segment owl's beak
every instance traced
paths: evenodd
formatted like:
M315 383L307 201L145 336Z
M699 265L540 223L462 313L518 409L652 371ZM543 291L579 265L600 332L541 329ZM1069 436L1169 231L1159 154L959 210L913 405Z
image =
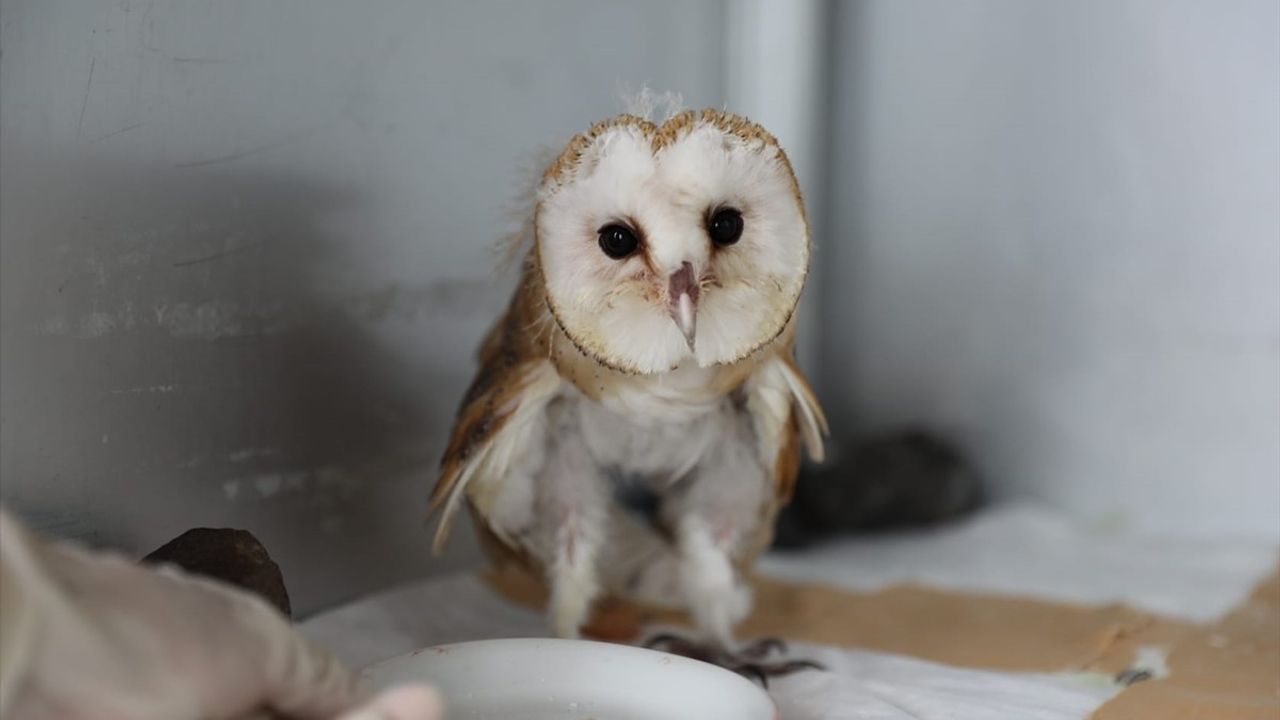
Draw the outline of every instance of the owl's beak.
M672 274L669 281L669 314L683 334L690 350L694 349L696 329L696 312L699 295L699 285L691 263L685 261L679 270Z

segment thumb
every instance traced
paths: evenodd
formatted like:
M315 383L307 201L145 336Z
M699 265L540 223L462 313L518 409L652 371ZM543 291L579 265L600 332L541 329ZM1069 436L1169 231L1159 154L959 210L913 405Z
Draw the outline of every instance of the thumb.
M249 633L256 637L261 659L255 666L260 673L262 691L260 705L284 717L302 719L329 719L351 708L362 696L356 678L327 651L315 645L297 631L283 615L260 597L237 594L237 612Z
M361 696L355 677L328 652L312 644L291 629L287 645L280 648L285 657L280 663L270 663L269 668L280 668L267 676L265 704L284 716L291 718L330 718L351 707Z
M405 685L382 692L368 703L341 717L337 720L441 720L443 716L443 703L437 691L425 685Z

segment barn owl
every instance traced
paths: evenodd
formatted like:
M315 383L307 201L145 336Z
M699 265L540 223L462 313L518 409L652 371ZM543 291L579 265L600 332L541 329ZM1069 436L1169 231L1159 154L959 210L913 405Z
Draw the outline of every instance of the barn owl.
M743 575L769 543L776 514L792 493L802 442L812 458L821 459L828 423L793 357L795 312L809 267L810 244L803 200L791 164L773 136L754 123L724 111L680 112L659 124L633 114L607 119L574 138L540 178L531 225L532 244L511 304L481 344L478 373L462 401L432 497L432 510L441 516L433 547L439 551L462 505L469 505L486 548L495 562L519 562L544 578L549 588L549 623L556 636L576 637L602 594L686 610L703 641L727 657L734 651L733 626L751 607Z

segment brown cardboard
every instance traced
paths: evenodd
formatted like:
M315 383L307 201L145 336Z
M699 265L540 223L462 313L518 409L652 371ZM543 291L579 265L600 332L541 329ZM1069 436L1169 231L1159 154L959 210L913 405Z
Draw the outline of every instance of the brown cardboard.
M1024 671L1090 670L1117 674L1128 667L1139 645L1171 645L1194 629L1192 625L1117 605L1087 607L1030 599L984 594L948 592L913 586L898 586L874 593L857 593L815 584L793 584L758 577L754 583L755 601L753 613L736 628L741 638L774 637L906 655L962 667ZM688 625L679 613L607 600L599 607L586 635L597 638L631 643L642 639L646 624ZM545 592L537 579L512 568L491 573L487 579L497 591L517 603L540 608L545 604Z
M1219 622L1201 625L1165 618L1117 604L1093 607L990 594L950 592L903 584L873 593L857 593L816 584L795 584L760 578L754 582L754 612L736 630L742 639L773 637L906 655L956 666L1017 671L1083 670L1115 674L1129 668L1140 646L1168 647L1169 677L1134 683L1098 709L1092 720L1280 720L1280 569L1255 589L1249 599ZM586 633L591 637L624 642L639 641L649 624L688 625L679 613L610 600L601 603ZM512 567L490 572L485 579L498 592L514 602L540 608L545 605L546 591L538 579Z
M1280 717L1280 574L1279 570L1255 589L1247 601L1220 621L1194 630L1173 645L1167 660L1170 672L1168 677L1133 685L1099 709L1094 716L1094 720L1275 720Z

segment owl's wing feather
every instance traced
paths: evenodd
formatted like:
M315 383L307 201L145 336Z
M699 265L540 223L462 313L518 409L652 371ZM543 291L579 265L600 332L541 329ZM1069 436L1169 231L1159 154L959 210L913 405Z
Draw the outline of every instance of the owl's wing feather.
M828 421L812 389L791 355L781 356L780 370L791 392L794 408L799 411L799 424L808 454L816 462L822 462L825 458L824 440L830 433Z
M431 512L442 511L432 548L437 554L442 550L467 490L477 477L500 480L506 477L541 418L547 403L560 390L562 382L551 363L543 358L515 364L496 373L487 373L483 367L461 408L443 460L440 476L431 498Z
M789 352L784 350L763 362L753 373L745 385L747 409L752 418L759 444L758 452L765 467L771 468L777 497L784 502L790 498L799 468L799 446L802 440L810 457L819 462L824 458L823 442L829 431L827 420L812 390Z
M433 542L433 552L439 553L447 539L464 497L475 496L475 490L506 478L514 462L518 461L543 417L546 405L562 388L563 382L548 357L546 335L540 329L548 325L544 304L539 299L535 267L527 261L523 276L507 312L495 324L482 343L478 353L479 369L460 406L431 499L431 512L443 511Z
M431 512L436 512L443 498L443 510L432 543L432 552L437 555L441 553L451 532L456 515L468 484L478 467L478 463L471 463L464 466L458 471L447 475L442 474L433 493Z

